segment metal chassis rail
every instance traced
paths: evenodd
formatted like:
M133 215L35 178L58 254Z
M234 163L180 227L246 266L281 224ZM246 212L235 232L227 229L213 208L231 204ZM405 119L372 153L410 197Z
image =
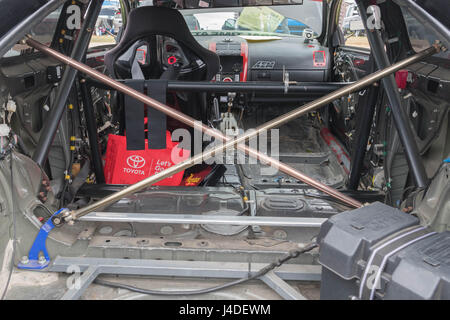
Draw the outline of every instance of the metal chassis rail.
M160 223L183 224L199 224L240 225L244 225L297 227L315 227L319 228L327 219L323 218L281 217L251 216L231 216L209 215L174 214L158 214L136 213L112 212L92 212L85 216L79 218L80 221L111 222L124 222L147 223Z
M61 299L66 300L79 299L92 282L101 274L148 276L207 278L237 279L244 278L257 272L267 265L263 263L249 263L206 261L159 260L135 259L92 258L86 257L64 257L58 256L49 267L48 271L66 273L76 265L82 273L76 285L65 293ZM322 268L318 265L285 264L259 278L263 282L285 299L294 300L302 300L307 299L284 280L299 281L320 281Z
M90 285L99 275L104 274L148 276L159 276L230 279L238 279L248 277L265 267L266 263L251 263L207 261L158 260L142 259L95 258L85 257L64 257L58 256L48 268L49 272L69 272L75 265L82 273L77 280L77 284L66 292L61 299L66 300L79 299ZM123 222L156 223L194 224L224 224L260 226L314 227L319 228L326 219L320 218L276 217L250 216L224 216L202 215L129 213L117 212L93 212L80 218L81 221ZM321 281L321 267L317 265L284 264L262 276L259 279L285 299L292 300L304 300L307 299L284 280L309 281Z

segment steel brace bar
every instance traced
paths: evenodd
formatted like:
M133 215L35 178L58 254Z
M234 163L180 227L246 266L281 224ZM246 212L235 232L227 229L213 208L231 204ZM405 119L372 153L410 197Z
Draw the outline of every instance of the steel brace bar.
M58 256L50 266L48 271L70 273L75 265L82 274L74 284L64 295L61 299L78 299L98 276L102 274L145 276L184 277L200 278L233 279L245 278L267 266L263 263L253 263L202 261L160 260L134 259L95 258L83 257L64 257ZM263 282L285 299L305 299L302 295L284 281L321 281L321 267L317 265L284 264L260 278Z
M80 218L79 221L115 222L157 223L184 224L205 224L234 225L280 226L289 227L315 227L319 228L327 219L323 218L280 217L248 216L193 215L185 214L158 214L136 213L112 212L93 212Z
M405 156L407 160L411 174L415 182L416 187L423 188L428 185L428 180L424 164L420 155L415 138L408 119L408 116L402 103L394 75L392 74L382 79L384 90L391 106L394 123L404 150ZM383 69L390 65L390 63L380 31L376 30L370 30L367 25L369 20L367 16L366 9L361 0L358 0L357 3L365 29L370 47L378 69Z
M41 166L44 166L52 143L59 127L60 122L66 108L66 102L71 88L75 80L77 72L77 69L66 68L62 77L61 81L58 86L54 102L53 101L51 112L49 112L48 119L46 120L33 155L33 160ZM99 1L91 1L87 10L83 24L79 32L78 36L71 54L73 59L80 60L82 59L89 45L92 33L94 29L97 18L102 6L103 0Z

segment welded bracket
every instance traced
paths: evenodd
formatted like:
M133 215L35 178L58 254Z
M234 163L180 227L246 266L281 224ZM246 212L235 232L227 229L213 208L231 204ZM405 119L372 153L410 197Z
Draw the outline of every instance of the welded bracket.
M256 216L256 208L257 210L256 201L257 201L256 197L256 193L254 190L250 190L249 193L249 201L246 202L249 204L250 211L250 215L252 216ZM258 225L251 225L252 231L256 233L261 233L261 227Z
M46 268L50 262L50 257L47 250L46 245L47 238L49 233L55 226L52 219L64 211L66 211L69 209L63 208L54 213L48 220L45 224L42 225L38 233L28 254L28 258L21 261L18 265L18 269L26 269L37 270ZM42 251L43 255L39 256Z

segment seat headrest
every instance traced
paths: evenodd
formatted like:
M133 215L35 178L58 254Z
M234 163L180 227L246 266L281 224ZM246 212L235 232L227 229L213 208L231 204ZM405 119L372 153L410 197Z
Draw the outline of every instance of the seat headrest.
M205 48L197 42L191 33L183 17L177 10L163 7L143 6L132 10L127 18L127 25L119 43L112 49L105 54L105 65L110 74L115 75L114 70L114 64L118 57L122 54L132 45L138 40L151 35L160 35L170 37L188 48L200 58L206 65L207 70L206 75L206 80L210 80L218 73L220 64L217 54Z

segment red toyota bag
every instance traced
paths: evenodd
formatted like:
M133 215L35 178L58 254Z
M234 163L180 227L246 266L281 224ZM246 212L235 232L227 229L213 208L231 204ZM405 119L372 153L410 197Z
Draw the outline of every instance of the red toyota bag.
M126 137L117 135L109 135L108 139L104 171L106 184L133 184L170 167L189 158L191 151L178 148L178 143L172 141L170 132L166 130L166 149L148 149L148 141L146 138L144 150L126 150ZM180 185L184 172L185 171L181 171L159 182L152 184L162 186L176 186Z

